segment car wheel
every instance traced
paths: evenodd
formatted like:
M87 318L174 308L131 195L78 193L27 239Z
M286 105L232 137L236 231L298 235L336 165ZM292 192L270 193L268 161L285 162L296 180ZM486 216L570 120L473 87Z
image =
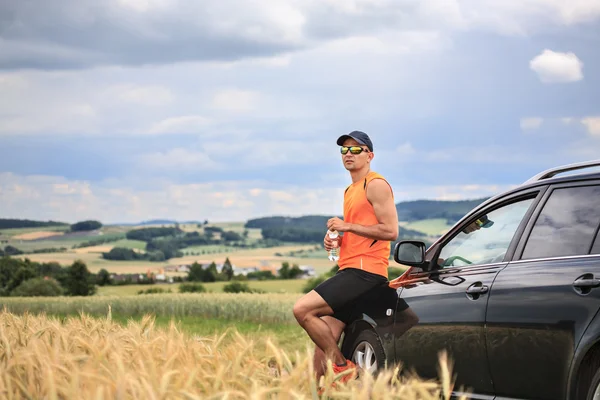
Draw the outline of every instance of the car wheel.
M385 353L377 335L371 330L363 330L356 338L352 346L352 361L363 370L368 372L373 375L374 375L385 366Z
M600 400L600 368L595 374L589 387L587 396L587 400Z

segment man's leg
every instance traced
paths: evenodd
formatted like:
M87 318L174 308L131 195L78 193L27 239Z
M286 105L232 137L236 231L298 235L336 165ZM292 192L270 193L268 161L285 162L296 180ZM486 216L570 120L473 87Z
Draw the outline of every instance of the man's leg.
M324 375L326 370L326 364L327 360L323 351L317 346L315 346L314 359L314 368L317 382L319 381L320 377ZM324 316L320 318L326 322L337 344L345 327L345 324L341 321L333 317L329 316Z
M338 365L344 365L346 361L340 350L331 330L326 322L319 317L333 315L333 310L317 292L313 290L298 300L294 306L293 311L295 317L298 322L308 334L312 340L323 352L326 358L331 360Z

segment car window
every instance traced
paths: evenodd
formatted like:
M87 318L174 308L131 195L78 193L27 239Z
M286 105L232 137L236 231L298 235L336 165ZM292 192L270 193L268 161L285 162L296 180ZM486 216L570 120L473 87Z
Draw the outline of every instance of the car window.
M600 254L600 232L597 232L595 240L591 250L591 254Z
M595 236L597 228L600 223L600 186L582 186L580 187L560 188L553 191L539 216L527 241L522 257L524 259L579 255L588 254Z
M477 221L465 226L461 232L447 243L442 249L437 263L444 268L455 266L472 265L493 263L502 261L518 227L535 198L529 198L501 207L483 215L479 215Z

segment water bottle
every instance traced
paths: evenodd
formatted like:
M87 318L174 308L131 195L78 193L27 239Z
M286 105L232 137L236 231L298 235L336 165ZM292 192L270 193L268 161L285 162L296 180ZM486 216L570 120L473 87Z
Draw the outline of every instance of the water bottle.
M336 242L334 247L329 251L329 255L328 257L330 261L338 261L339 259L339 250L338 243ZM335 231L328 231L329 238L335 241L338 237L339 236L338 232L334 230Z

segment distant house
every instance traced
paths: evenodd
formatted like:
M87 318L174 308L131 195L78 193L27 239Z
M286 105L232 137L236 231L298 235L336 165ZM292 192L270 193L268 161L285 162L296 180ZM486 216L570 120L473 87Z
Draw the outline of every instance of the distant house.
M186 264L182 264L178 265L171 265L164 267L164 271L167 272L184 272L188 273L190 270L190 265Z
M260 271L258 267L239 267L233 266L233 271L234 275L242 275L246 276L250 273L256 272Z
M312 266L308 265L302 265L298 266L298 267L302 272L303 273L296 277L299 279L307 279L316 276L316 272ZM279 275L279 271L281 270L281 267L275 270L274 275Z
M110 276L113 281L113 282L117 283L122 282L126 282L137 283L142 281L146 278L144 274L111 274Z
M189 273L190 271L190 267L187 265L178 265L176 269L177 272L182 272Z
M171 283L173 282L173 278L172 277L168 277L164 274L158 274L154 276L156 282L167 283L165 282Z
M304 274L303 273L302 278L307 278L316 276L316 272L312 266L308 265L301 265L300 264L299 269L302 270Z

